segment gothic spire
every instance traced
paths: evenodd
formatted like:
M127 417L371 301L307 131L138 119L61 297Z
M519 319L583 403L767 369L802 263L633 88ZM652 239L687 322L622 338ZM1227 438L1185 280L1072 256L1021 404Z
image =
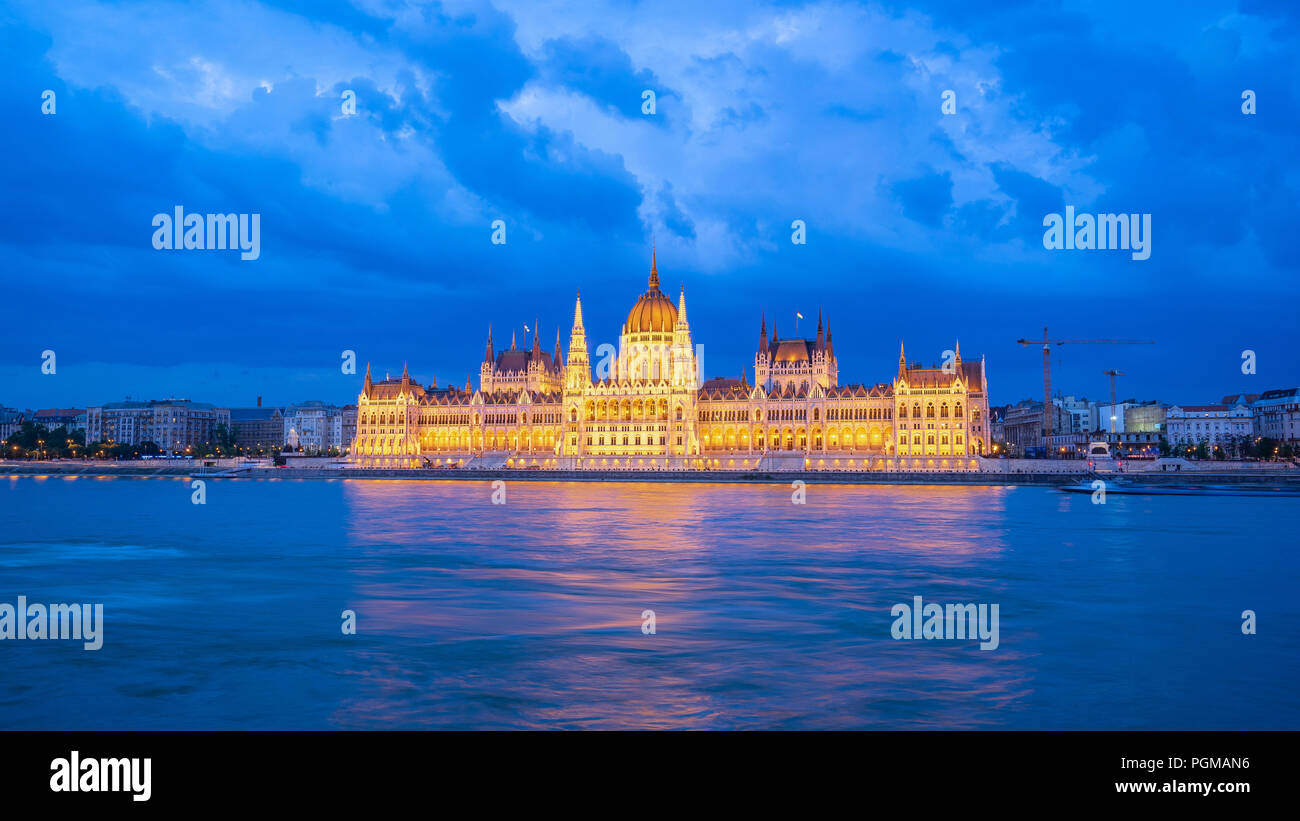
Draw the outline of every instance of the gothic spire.
M580 291L576 295L574 314L573 329L575 332L584 330L583 325L583 320Z

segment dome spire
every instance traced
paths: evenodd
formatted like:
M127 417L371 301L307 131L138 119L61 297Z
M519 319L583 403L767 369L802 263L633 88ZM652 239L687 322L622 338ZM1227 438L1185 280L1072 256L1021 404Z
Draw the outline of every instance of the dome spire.
M652 267L649 279L649 290L659 290L660 284L657 269L657 262L653 238L652 241Z

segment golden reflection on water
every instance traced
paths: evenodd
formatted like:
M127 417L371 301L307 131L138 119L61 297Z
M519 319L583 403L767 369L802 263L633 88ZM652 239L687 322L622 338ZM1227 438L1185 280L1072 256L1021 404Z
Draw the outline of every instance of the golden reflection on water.
M917 594L954 593L950 601L997 601L988 563L1005 548L1007 487L807 485L805 505L793 504L790 485L506 481L506 504L494 505L492 481L347 480L342 491L359 627L405 647L361 652L356 661L367 691L336 718L348 726L384 726L405 721L438 726L599 726L603 727L782 726L868 726L893 708L887 705L960 685L965 696L1012 701L1024 692L1013 648L997 654L1004 673L991 677L975 646L951 642L894 642L889 639L890 607ZM980 720L955 710L932 710L934 726L979 726ZM642 611L655 610L656 634L642 634ZM823 703L815 717L800 703L805 696Z

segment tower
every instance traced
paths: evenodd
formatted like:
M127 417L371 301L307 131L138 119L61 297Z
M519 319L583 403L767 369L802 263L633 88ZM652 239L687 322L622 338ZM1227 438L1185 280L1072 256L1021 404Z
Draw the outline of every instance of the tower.
M673 387L694 390L698 383L697 370L687 313L683 286L680 293L677 311L677 319L674 326L671 357L672 366L671 377Z
M583 320L580 292L575 299L575 307L567 360L565 371L565 391L580 393L592 383Z

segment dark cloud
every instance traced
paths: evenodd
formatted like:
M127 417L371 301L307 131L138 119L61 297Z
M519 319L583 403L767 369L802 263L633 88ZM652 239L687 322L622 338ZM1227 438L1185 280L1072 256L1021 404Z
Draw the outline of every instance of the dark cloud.
M944 216L953 204L951 175L947 172L942 173L931 173L917 178L899 181L892 186L893 193L896 200L902 207L904 216L919 223L935 228L942 224Z

